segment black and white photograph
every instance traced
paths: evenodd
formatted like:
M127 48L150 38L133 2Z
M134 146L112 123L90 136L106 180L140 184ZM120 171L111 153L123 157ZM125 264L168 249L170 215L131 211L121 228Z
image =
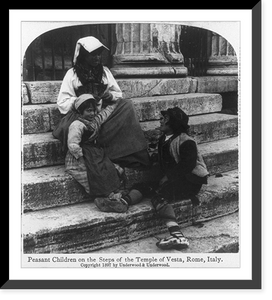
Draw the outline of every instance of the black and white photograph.
M249 136L253 136L250 117L255 103L251 90L250 51L245 52L246 46L251 46L251 28L246 26L252 21L247 11L236 11L223 17L222 12L203 17L201 10L186 16L173 13L169 19L143 13L118 17L110 12L99 18L100 11L73 11L73 16L49 11L43 16L40 10L35 18L32 12L23 16L20 22L20 164L20 208L16 203L17 233L17 248L12 265L20 265L15 277L45 279L58 282L62 288L70 284L65 280L79 281L83 286L86 279L110 287L115 280L120 288L124 279L130 281L131 287L145 286L145 279L151 279L150 288L178 288L178 282L187 281L187 287L193 286L195 280L202 286L201 280L222 280L222 288L229 279L234 285L240 280L246 287L253 262L254 249L250 239L253 224L257 225L254 212L259 215L252 194L255 188L250 184L254 150Z
M229 266L215 253L239 253L239 62L239 52L226 38L211 30L191 24L167 23L103 23L63 26L61 21L57 28L46 32L35 38L27 48L23 58L22 99L22 143L23 147L22 182L22 223L23 245L24 262L27 267L42 265L60 266L65 262L84 268L103 267L178 267L199 265L208 266ZM129 253L138 254L130 259L117 261L110 257L85 260L78 264L66 254L76 253L100 254ZM237 29L232 33L239 38L239 22L230 22L229 26ZM160 254L159 258L138 256L145 253ZM49 253L58 255L54 257L30 256ZM203 253L209 254L205 258L198 255ZM41 25L37 22L32 27Z

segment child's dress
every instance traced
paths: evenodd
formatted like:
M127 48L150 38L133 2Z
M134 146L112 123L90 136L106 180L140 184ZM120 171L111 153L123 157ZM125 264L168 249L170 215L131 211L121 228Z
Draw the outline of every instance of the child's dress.
M93 122L88 122L88 127L86 124L86 120L81 119L73 121L70 126L68 136L68 144L67 142L68 149L65 160L66 171L76 179L84 188L87 193L93 196L106 196L115 191L119 188L121 183L115 166L105 154L104 150L97 142L98 131L100 127L114 110L114 106L109 106L93 118ZM84 163L80 160L80 156L84 158Z

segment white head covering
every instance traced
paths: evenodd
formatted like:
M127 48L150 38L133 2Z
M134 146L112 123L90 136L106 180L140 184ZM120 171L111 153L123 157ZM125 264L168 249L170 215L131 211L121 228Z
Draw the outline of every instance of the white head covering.
M79 106L84 102L90 99L95 99L92 94L83 94L81 95L77 98L76 99L74 103L75 108L78 109Z
M89 53L101 47L103 47L108 50L109 50L106 46L101 43L98 39L92 36L87 36L89 37L85 37L78 40L76 45L73 62L75 65L78 55L79 55L80 47L83 46Z

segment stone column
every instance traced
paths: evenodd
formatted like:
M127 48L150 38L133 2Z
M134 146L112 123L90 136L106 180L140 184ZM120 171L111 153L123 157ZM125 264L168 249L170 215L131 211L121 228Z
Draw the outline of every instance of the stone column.
M137 23L121 23L116 25L116 36L117 42L116 51L113 57L113 65L111 71L115 77L185 77L187 74L187 69L184 65L184 59L179 47L180 29L180 25L161 23L163 24Z
M209 55L207 75L238 75L238 65L236 53L231 45L226 39L219 35L213 32L208 32L208 55Z

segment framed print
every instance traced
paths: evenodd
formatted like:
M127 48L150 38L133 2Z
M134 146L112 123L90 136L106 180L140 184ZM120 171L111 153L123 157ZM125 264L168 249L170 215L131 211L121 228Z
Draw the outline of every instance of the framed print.
M10 68L20 79L20 83L10 79L10 96L12 144L10 151L10 169L12 175L10 185L10 225L9 273L2 285L2 289L261 289L261 2L257 2L252 8L206 10L204 17L203 10L125 10L89 10L61 11L53 10L10 10L11 23ZM22 105L12 105L20 96ZM253 189L248 189L250 181Z

